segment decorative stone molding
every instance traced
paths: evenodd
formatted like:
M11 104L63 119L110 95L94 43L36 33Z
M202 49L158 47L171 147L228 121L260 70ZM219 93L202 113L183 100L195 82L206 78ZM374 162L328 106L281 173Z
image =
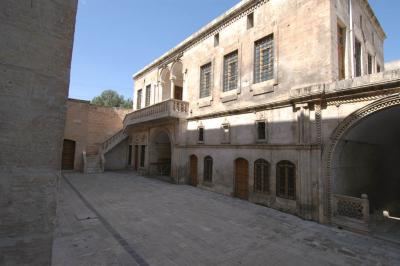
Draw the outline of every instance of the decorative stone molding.
M324 215L327 220L326 222L331 223L332 215L332 182L331 169L333 157L334 152L339 141L345 133L345 132L351 128L362 119L376 112L389 108L393 106L400 105L400 94L394 94L369 104L366 106L352 113L339 124L333 133L326 146L327 147L323 158L323 174L325 185L324 192L325 190L324 207Z

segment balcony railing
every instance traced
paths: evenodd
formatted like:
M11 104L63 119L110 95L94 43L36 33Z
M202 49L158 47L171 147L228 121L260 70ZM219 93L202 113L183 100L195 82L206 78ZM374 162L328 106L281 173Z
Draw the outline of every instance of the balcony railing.
M141 123L153 121L162 119L175 118L185 118L188 116L189 108L189 103L184 101L174 99L171 99L155 104L133 112L125 116L124 123L124 129L128 126L136 125Z

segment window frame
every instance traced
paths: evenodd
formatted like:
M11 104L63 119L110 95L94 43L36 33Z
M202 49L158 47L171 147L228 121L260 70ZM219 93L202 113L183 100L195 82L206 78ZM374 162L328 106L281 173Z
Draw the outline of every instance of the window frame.
M275 74L275 42L274 33L265 36L254 41L253 46L253 84L257 84L265 82L272 80L274 80ZM272 59L269 60L269 65L271 69L266 72L270 73L270 74L267 79L263 79L261 76L263 65L261 65L261 50L262 51L263 51L261 48L264 41L266 45L266 50L270 49L270 52L266 52L269 53ZM260 47L260 56L258 57L257 56L258 51L258 47ZM259 71L255 71L258 67ZM255 60L259 57L260 60Z
M279 161L276 165L276 196L280 198L291 200L296 200L296 196L297 190L296 186L297 178L297 171L296 166L297 165L292 162L287 160ZM281 171L280 171L282 167L286 167L284 176L281 176ZM292 171L292 176L289 176L289 167L292 167L293 173ZM281 189L282 185L284 190L282 193ZM293 187L289 187L291 183Z
M141 89L137 90L137 92L136 96L137 94L136 105L136 109L138 110L142 109L142 103L143 91L144 90Z
M203 182L208 183L212 183L213 179L213 158L210 156L208 155L204 157L203 164Z
M202 144L204 143L205 135L205 130L204 126L199 126L197 132L197 143ZM202 138L202 139L200 138L201 136Z
M271 174L271 165L267 160L260 158L261 159L257 159L254 163L254 182L253 191L256 193L265 193L269 194L271 190L270 180ZM261 167L264 167L262 171L262 175L260 172L260 176L257 176L257 165L261 165ZM259 185L260 187L257 186Z
M212 61L209 62L200 66L200 75L199 94L199 99L203 99L211 96L212 95L213 81L213 65ZM203 70L207 67L209 67L209 72L208 72L210 75L209 80L209 84L208 95L202 95L203 76Z
M145 104L144 106L146 107L150 105L151 99L151 84L150 84L146 86L145 99Z
M357 77L361 77L363 74L363 69L362 56L363 52L362 43L356 38L355 37L354 48L354 76ZM358 54L358 50L359 52L359 57L357 56ZM359 47L359 50L358 49Z
M265 119L261 119L263 120L256 120L255 123L255 130L256 142L267 142L268 140L268 121ZM262 124L260 123L264 123L264 134L265 138L264 139L260 139L259 136L259 124Z
M240 86L239 85L240 76L239 55L239 49L236 49L224 55L223 60L222 82L222 94L227 93L238 90ZM229 67L226 67L232 65L226 62L230 56L233 56L236 55L236 70L235 68L236 75L235 82L230 83L229 78L230 80L229 73ZM235 88L230 88L229 85L231 84L235 84Z
M223 123L221 126L221 144L229 144L231 141L231 128L229 123ZM225 128L227 128L228 132L225 131Z

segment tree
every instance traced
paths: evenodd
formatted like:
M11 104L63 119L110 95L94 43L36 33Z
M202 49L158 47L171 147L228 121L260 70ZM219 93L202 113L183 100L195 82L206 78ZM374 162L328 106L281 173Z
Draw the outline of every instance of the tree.
M119 95L117 91L111 90L106 90L102 92L100 96L94 97L91 102L93 104L99 106L110 107L131 108L133 107L133 103L131 98L125 99L123 95Z

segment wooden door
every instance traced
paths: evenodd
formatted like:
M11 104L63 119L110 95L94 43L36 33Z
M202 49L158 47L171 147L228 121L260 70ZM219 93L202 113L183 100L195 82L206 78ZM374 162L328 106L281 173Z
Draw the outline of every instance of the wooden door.
M196 156L195 155L191 155L190 158L190 184L193 186L197 186L198 182L197 175L198 170L197 167L198 161Z
M247 200L248 199L249 189L248 178L249 180L248 171L248 161L242 158L240 158L235 161L235 197L236 197Z
M174 99L181 100L182 100L183 88L178 86L175 86L174 91Z
M64 140L63 144L62 157L62 170L73 170L74 168L75 148L75 141L69 140Z
M138 170L138 158L139 160L138 156L138 152L139 154L138 149L139 151L138 145L135 145L134 148L134 170Z

